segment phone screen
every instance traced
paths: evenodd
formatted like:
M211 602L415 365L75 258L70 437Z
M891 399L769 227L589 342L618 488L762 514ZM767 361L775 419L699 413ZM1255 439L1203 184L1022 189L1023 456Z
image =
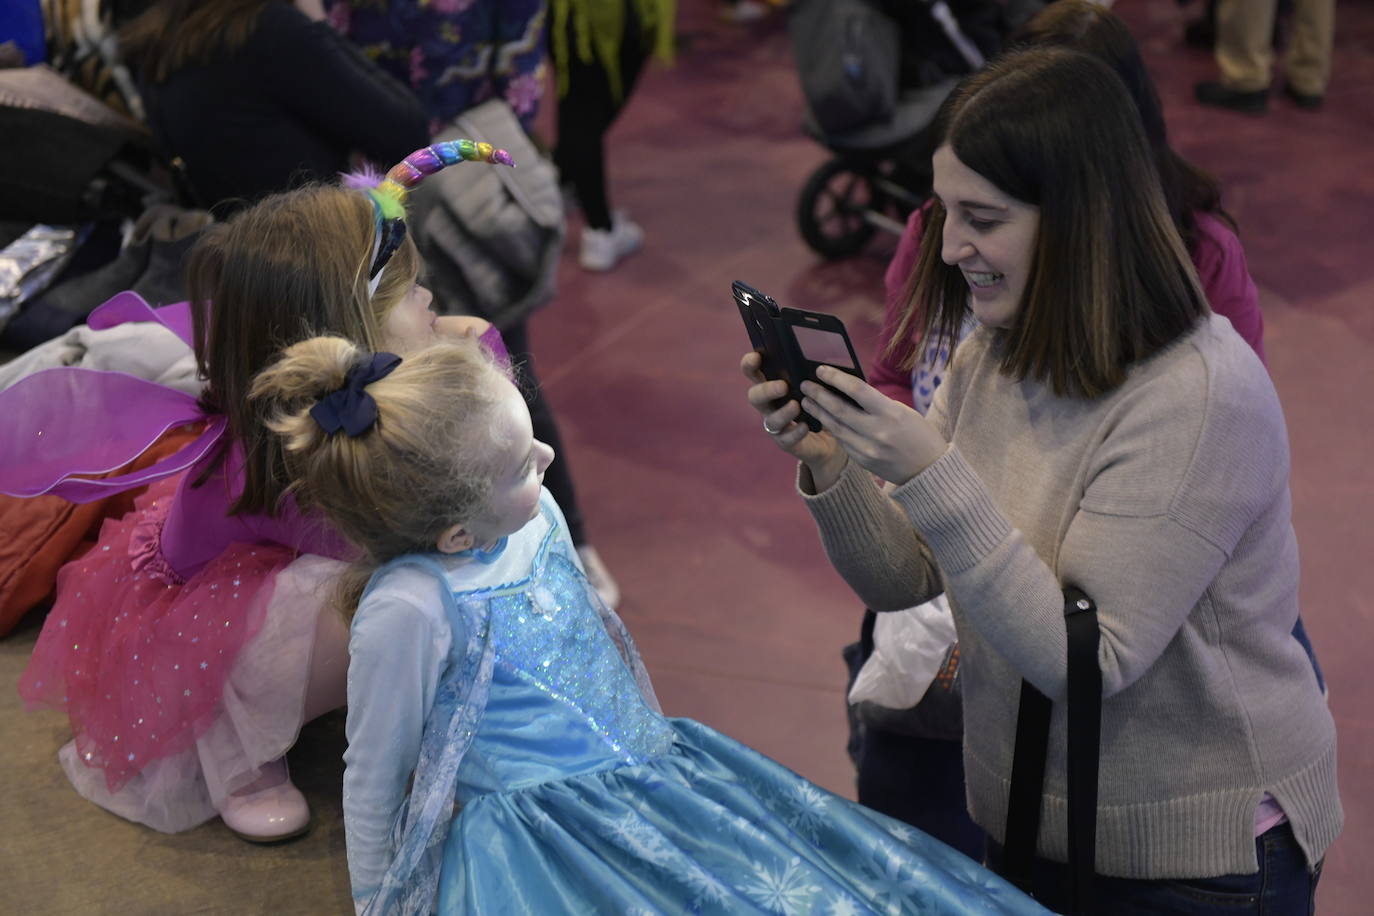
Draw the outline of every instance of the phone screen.
M793 324L792 330L804 357L809 361L850 368L855 366L845 339L841 334Z

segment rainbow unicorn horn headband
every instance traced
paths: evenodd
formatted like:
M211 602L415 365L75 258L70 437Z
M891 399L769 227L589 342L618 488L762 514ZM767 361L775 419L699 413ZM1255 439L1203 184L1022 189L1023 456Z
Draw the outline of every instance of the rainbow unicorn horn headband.
M345 175L346 186L366 190L374 205L376 222L372 260L368 275L369 296L375 295L383 269L407 235L405 200L410 191L428 176L459 162L472 161L516 167L509 153L488 143L460 139L440 142L414 151L394 166L378 181L374 173Z

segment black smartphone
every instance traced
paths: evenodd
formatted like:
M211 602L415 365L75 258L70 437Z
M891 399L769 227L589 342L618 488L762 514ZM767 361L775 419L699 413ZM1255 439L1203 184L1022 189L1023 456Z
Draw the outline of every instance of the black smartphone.
M784 379L790 387L786 400L802 401L801 383L808 379L824 385L816 376L818 366L829 365L865 381L853 344L841 320L832 315L779 306L773 298L740 281L732 283L732 293L754 349L761 354L763 375L768 379ZM820 431L821 423L803 411L800 418L813 431Z

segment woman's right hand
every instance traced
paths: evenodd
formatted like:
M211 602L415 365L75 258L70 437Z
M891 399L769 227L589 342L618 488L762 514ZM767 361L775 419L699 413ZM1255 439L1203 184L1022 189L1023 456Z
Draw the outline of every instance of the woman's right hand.
M827 489L839 478L849 458L832 434L824 431L814 433L799 418L801 410L796 400L787 400L785 404L777 405L788 393L787 382L780 380L767 380L761 371L761 358L758 352L749 352L741 360L741 372L753 383L746 394L750 403L761 416L764 428L777 446L802 462L810 473L815 494Z

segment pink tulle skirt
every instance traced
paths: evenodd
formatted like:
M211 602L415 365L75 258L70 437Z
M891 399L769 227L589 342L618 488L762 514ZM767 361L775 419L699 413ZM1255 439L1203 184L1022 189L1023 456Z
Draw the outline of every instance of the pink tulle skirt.
M19 688L29 706L52 706L67 711L74 738L59 754L69 778L83 796L122 816L168 832L188 829L214 816L225 795L257 778L261 766L286 752L299 730L317 621L328 602L327 582L344 564L319 557L300 557L278 546L233 545L185 582L162 559L158 538L176 487L175 479L154 484L125 518L106 520L94 549L59 572L56 597Z

